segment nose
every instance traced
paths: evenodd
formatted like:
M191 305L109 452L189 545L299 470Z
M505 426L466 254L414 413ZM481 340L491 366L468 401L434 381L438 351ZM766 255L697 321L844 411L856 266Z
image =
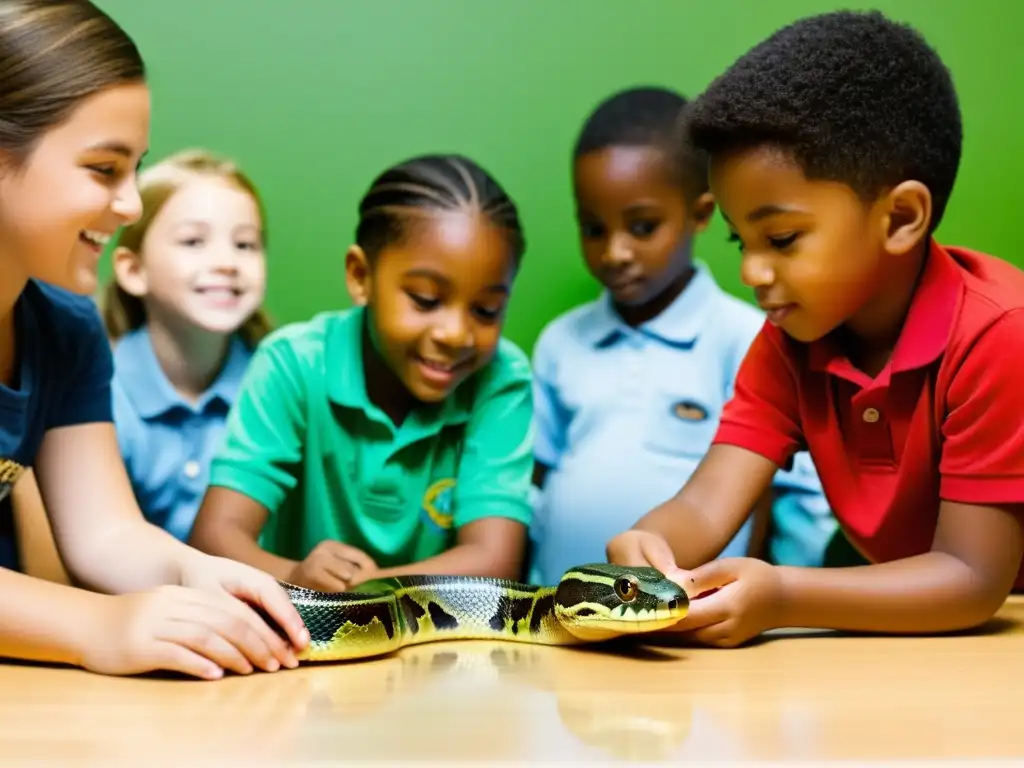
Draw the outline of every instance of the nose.
M238 262L238 249L231 244L225 245L221 244L210 248L210 266L213 271L218 272L226 273L234 275L239 271Z
M747 253L743 255L741 266L741 280L747 286L753 288L763 287L771 285L775 279L774 270L769 260L754 254Z
M470 325L467 321L464 313L456 308L441 315L438 322L433 326L433 337L435 342L450 348L464 348L470 346L473 340Z
M113 212L123 220L125 227L138 221L143 212L143 203L134 176L130 176L117 190L112 206Z
M602 254L602 262L606 267L613 268L617 268L622 266L630 261L632 257L632 249L628 247L623 237L613 234L609 239L607 245Z

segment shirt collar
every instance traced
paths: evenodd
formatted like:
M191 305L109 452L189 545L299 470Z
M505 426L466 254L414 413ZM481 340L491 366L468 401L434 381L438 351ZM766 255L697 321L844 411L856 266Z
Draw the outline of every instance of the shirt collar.
M325 361L328 397L339 406L366 411L383 423L390 424L390 420L368 397L363 360L364 328L367 321L366 307L356 306L346 311L337 313L329 325L325 341ZM436 432L443 425L468 421L472 410L472 377L462 383L451 396L438 404L424 404L414 409L405 423L426 433Z
M700 262L694 262L695 271L690 281L678 297L656 317L633 330L626 324L616 310L609 292L603 290L585 333L588 342L596 346L609 346L629 334L638 332L658 339L669 345L686 348L693 345L711 318L711 309L715 300L722 292L706 265Z
M219 375L195 405L189 404L176 392L164 373L153 349L149 332L144 326L123 336L117 343L114 350L114 358L120 384L143 418L154 418L178 407L201 412L212 402L219 402L229 408L236 395L239 384L246 369L251 353L246 344L237 335L231 338L225 363Z
M890 374L911 370L927 365L937 359L945 349L949 339L954 315L964 286L963 278L953 257L932 238L918 285L913 295L904 324L887 367ZM851 372L851 366L840 347L831 335L809 345L809 364L812 369L832 373Z

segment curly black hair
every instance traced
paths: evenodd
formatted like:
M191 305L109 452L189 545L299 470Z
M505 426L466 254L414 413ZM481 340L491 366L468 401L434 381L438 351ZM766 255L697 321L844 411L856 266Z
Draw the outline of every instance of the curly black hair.
M616 92L599 103L587 117L578 135L573 154L574 161L586 154L615 146L650 147L664 151L671 164L670 168L688 195L695 197L707 191L707 154L678 141L689 101L685 96L673 90L658 86L639 86Z
M950 72L920 33L908 25L892 21L879 12L838 11L806 18L785 26L748 51L691 103L686 141L712 155L764 145L781 149L800 165L807 178L845 183L865 199L872 199L885 188L913 178L928 187L932 200L931 231L939 226L954 185L962 150L962 123L958 99Z

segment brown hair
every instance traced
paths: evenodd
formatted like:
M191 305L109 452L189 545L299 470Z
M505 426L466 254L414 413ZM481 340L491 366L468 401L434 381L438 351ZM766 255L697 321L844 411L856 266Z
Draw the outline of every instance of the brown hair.
M0 4L0 103L0 146L10 167L17 168L24 164L42 134L64 121L82 100L108 87L145 80L145 66L140 54L130 37L108 15L86 0L3 0Z
M169 199L190 179L199 175L221 178L236 185L252 196L258 208L263 229L262 240L266 243L266 216L263 201L254 183L233 161L202 149L186 149L169 156L140 174L138 183L142 206L142 215L135 223L121 230L116 245L127 249L140 256L146 235L153 220ZM141 299L126 292L118 283L115 276L107 285L103 313L104 320L109 337L112 341L146 323L145 307ZM251 347L255 347L272 329L272 322L261 307L249 317L239 330L239 336Z

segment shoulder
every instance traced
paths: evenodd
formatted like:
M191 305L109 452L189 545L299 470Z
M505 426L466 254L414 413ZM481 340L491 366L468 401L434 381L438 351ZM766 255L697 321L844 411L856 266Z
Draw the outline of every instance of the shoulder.
M77 294L47 283L30 280L21 296L25 336L38 345L38 363L47 372L53 372L60 380L59 386L66 389L108 387L114 374L113 354L110 341L97 305L91 297Z
M496 352L490 363L477 374L476 397L485 397L503 390L530 387L532 383L532 372L529 358L520 347L509 339L501 337Z
M53 337L52 341L65 348L83 340L101 338L109 349L108 338L97 305L91 297L79 295L53 285L35 280L29 280L23 297L39 335Z
M945 246L960 268L963 280L963 289L949 338L950 349L956 358L984 351L977 346L980 340L995 334L1008 346L998 350L999 357L1008 357L1007 351L1024 351L1024 334L1019 333L1024 327L1024 271L1008 262L991 255L963 248Z
M604 298L599 298L571 308L556 316L543 327L537 338L534 349L534 357L542 357L549 354L562 353L569 349L583 346L587 338L602 327L605 315L602 303Z
M346 319L350 310L320 312L308 320L282 325L264 337L252 352L251 357L254 362L258 359L263 362L274 360L283 365L292 365L300 367L317 366L322 362L333 333Z

